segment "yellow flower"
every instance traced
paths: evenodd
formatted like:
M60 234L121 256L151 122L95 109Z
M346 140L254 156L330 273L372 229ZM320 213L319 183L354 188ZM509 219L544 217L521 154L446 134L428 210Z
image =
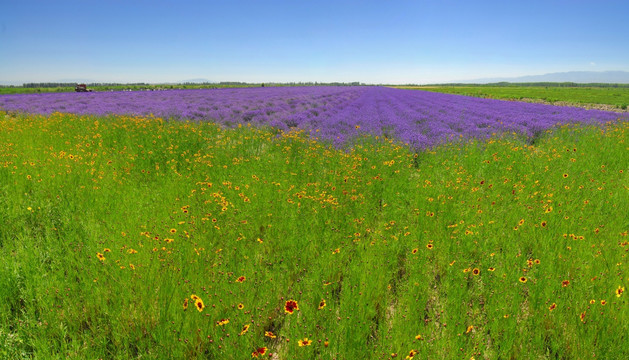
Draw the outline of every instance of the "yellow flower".
M245 325L244 325L240 333L238 334L241 336L245 334L248 330L250 326L251 325L247 324Z
M298 343L298 344L300 347L309 346L312 344L312 340L307 339L309 338L304 338L303 340L299 340Z
M195 300L195 305L198 311L201 312L202 312L205 306L200 298L199 298Z

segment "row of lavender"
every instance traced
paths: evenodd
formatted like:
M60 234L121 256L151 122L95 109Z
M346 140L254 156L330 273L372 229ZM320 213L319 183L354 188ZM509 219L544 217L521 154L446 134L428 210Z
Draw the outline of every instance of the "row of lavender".
M210 90L178 90L158 92L61 93L8 95L0 96L0 109L48 114L56 111L97 115L116 114L153 115L165 118L215 122L228 126L240 123L250 123L261 126L268 125L281 129L300 128L311 132L317 136L341 144L362 133L396 138L417 148L426 148L448 140L473 137L485 139L494 133L515 132L532 136L554 125L571 122L596 123L618 120L619 114L595 110L483 99L429 92L376 87L277 87L271 88L214 89Z

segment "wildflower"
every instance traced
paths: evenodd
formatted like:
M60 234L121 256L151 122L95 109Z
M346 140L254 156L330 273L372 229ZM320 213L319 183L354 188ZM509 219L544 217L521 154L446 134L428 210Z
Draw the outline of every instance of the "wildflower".
M285 304L285 312L292 315L295 310L299 310L298 303L294 300L287 300Z
M197 301L195 300L200 299L197 295L193 294L189 297L194 301Z
M525 277L520 277L519 280L521 283L525 283L527 282L527 278Z
M244 309L244 304L240 303L237 305L238 310L239 309L240 310Z
M580 319L584 324L585 320L586 312L585 311L581 313L580 315Z
M426 245L426 248L430 250L433 249L433 244L430 243Z
M569 280L565 280L563 281L562 282L562 287L567 287L570 283L570 281Z
M322 299L319 304L318 308L319 310L323 309L326 305L326 301L323 299Z
M336 254L340 253L340 248L335 248L337 249L333 250L332 254Z
M105 260L105 256L101 253L98 252L96 256L97 256L97 257L100 261L104 261Z
M177 230L173 228L171 228L170 230L170 234L171 233L173 234L177 232Z
M223 326L229 323L229 319L222 319L217 322L218 327L219 326Z
M312 344L312 340L307 339L309 338L304 338L303 340L299 340L298 343L299 346L301 347L310 346Z
M418 252L418 248L415 248L412 250L412 254L416 254Z
M591 304L595 304L596 302L596 300L592 299L588 302Z
M268 337L273 339L277 337L273 332L269 331L265 331L265 337Z
M110 252L112 251L108 248L104 248L103 252L105 253Z
M183 306L183 310L186 311L188 307L189 301L187 298L184 301Z
M520 226L522 226L524 224L525 220L523 219L521 219L518 224Z
M542 221L541 224L541 225L544 229L547 225L547 222L546 221Z
M604 306L607 304L606 300L601 300L601 305Z
M474 328L474 327L475 326L472 325L468 326L465 333L467 334L471 332Z
M488 267L488 271L492 272L496 270L495 269L494 267L490 267L489 269Z
M249 324L245 324L247 325L244 325L240 333L239 332L239 336L241 336L245 334L249 329L250 325Z
M569 175L566 173L564 173L563 176L565 178L567 178Z
M616 296L619 297L620 297L625 290L625 288L620 286L618 286L618 287L615 291Z
M480 270L478 268L474 268L472 271L473 276L474 275L478 275L480 274Z
M549 311L553 311L557 306L556 303L554 303L549 307Z
M535 259L534 262L535 264L539 265L541 261L539 259Z
M195 300L195 305L198 311L201 312L202 312L205 306L204 305L203 301L199 298Z
M419 334L415 336L416 341L417 340L421 340L422 338L423 337Z
M406 358L407 360L415 358L413 357L418 354L418 351L413 349L409 352L409 354Z
M241 283L245 281L246 279L246 277L245 276L241 276L237 278L236 282Z

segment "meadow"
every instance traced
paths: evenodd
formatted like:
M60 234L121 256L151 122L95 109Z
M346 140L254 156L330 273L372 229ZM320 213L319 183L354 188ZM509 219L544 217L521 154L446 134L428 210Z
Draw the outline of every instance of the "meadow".
M0 289L0 358L137 359L391 359L547 359L629 358L629 308L627 300L629 233L629 120L616 114L578 109L567 112L540 104L500 105L497 101L439 94L425 98L423 108L412 108L424 92L321 89L313 94L294 95L284 108L281 94L260 104L276 107L277 119L238 121L231 111L225 122L166 117L142 113L121 115L97 105L95 114L61 113L47 107L36 114L36 102L12 101L31 110L6 109L0 113ZM413 113L423 112L427 140L413 142ZM294 126L273 126L286 117L293 119ZM311 110L321 108L315 129ZM229 108L246 106L239 102L225 101ZM465 120L454 104L467 108Z
M621 110L626 110L629 103L629 88L625 87L569 87L535 86L424 86L426 87L419 86L415 87L400 87L398 88L432 91L442 93L507 100L541 100L549 103L588 104L604 104L613 106Z

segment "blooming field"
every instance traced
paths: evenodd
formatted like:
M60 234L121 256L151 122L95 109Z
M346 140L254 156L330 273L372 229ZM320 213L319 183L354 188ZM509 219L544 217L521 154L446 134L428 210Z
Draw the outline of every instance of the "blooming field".
M180 90L149 92L113 92L0 95L0 108L10 111L23 111L31 113L48 114L56 111L80 114L104 115L108 114L151 115L167 119L181 119L212 122L229 126L248 123L258 126L269 126L286 131L293 128L309 131L311 135L332 141L338 145L349 143L358 136L366 133L399 140L419 149L431 147L443 142L472 137L487 138L496 133L513 132L529 137L533 137L554 125L575 122L591 124L615 120L622 116L615 113L566 107L557 107L540 104L517 103L444 94L375 87L274 87L268 88L217 89L207 90Z
M41 108L42 115L0 112L0 358L141 359L258 359L589 358L629 358L629 305L627 301L629 237L629 121L610 121L609 114L576 110L570 116L523 103L522 112L497 112L493 101L441 95L380 88L295 89L294 110L283 89L252 89L252 105L235 96L222 98L225 109L268 108L274 102L284 115L246 123L233 112L217 125L207 122L168 121L150 116L60 114ZM535 140L507 133L484 140L461 141L419 151L395 141L400 138L422 147L454 137L485 137L499 128L535 135ZM254 126L295 119L297 132ZM334 128L345 146L341 149L308 136L309 132L334 141ZM578 120L598 125L564 125L544 130L555 122ZM327 109L310 118L306 114L317 108ZM73 99L84 95L66 94L59 99ZM409 131L425 126L426 134ZM267 90L279 92L272 101ZM142 100L127 104L142 107ZM414 122L419 113L427 118Z

